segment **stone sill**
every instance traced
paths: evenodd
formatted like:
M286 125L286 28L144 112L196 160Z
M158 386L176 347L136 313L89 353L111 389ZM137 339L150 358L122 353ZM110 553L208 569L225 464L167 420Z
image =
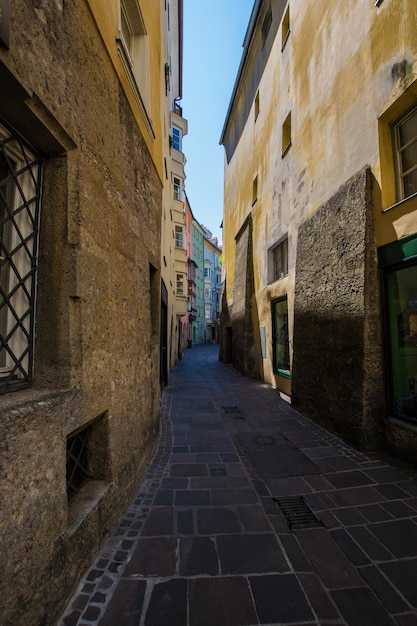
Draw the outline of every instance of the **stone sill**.
M416 434L417 434L417 423L391 416L390 416L386 418L387 422L393 426L394 426L401 429L410 431Z
M382 210L383 214L394 210L408 204L413 209L415 208L417 199L417 192L413 194L402 199L390 206Z
M37 389L32 387L2 395L0 401L1 405L0 414L0 439L6 439L21 434L22 431L28 431L34 423L38 425L49 420L53 414L59 412L66 401L81 395L81 390L77 389L63 389L59 390L43 389Z
M92 511L96 509L102 499L109 489L110 485L104 481L90 480L80 490L70 501L68 505L67 535L72 536Z

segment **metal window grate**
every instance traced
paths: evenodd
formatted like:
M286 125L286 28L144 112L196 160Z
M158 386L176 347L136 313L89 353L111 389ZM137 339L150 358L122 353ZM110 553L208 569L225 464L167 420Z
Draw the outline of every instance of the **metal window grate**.
M67 483L67 494L69 499L77 493L78 493L82 486L91 476L89 469L90 450L89 448L90 444L91 426L87 428L67 439L66 479Z
M40 212L42 166L40 157L14 131L1 121L0 126L0 393L10 391L12 387L31 384L32 374L34 343L34 320Z

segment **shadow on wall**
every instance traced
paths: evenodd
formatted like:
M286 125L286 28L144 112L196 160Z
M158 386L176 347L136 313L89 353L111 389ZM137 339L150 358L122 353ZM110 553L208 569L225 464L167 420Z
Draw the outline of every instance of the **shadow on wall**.
M227 281L225 279L222 296L220 360L231 364L244 375L254 378L262 378L263 372L261 357L261 343L259 331L259 319L254 289L254 285L252 233L252 218L250 214L246 219L235 238L236 244L234 286L233 305L227 306Z

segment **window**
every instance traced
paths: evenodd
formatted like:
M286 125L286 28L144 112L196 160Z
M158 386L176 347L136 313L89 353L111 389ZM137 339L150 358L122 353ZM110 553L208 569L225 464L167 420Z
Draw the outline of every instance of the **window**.
M118 40L121 60L130 79L131 85L134 90L139 89L140 97L145 107L149 105L148 48L148 41L146 29L138 1L136 0L120 0L120 17L119 38Z
M112 479L111 470L111 463L109 462L108 421L108 413L104 413L90 422L66 436L66 486L68 501L68 529L75 529L96 505L97 501L106 492L107 484ZM81 507L77 494L84 491ZM88 488L88 498L85 497L86 493L84 487Z
M282 23L282 50L283 50L288 39L290 32L290 11L289 4L284 15Z
M11 387L30 383L32 379L33 352L34 346L34 321L41 187L41 161L22 139L13 133L4 125L0 123L0 365L0 392L9 391Z
M66 471L67 493L69 499L79 492L84 483L91 478L89 468L91 425L76 434L67 438Z
M284 122L282 129L282 157L284 157L288 151L291 146L291 111L287 116Z
M176 277L176 294L179 296L184 296L184 276L181 274L177 274Z
M177 200L181 201L181 181L179 178L175 177L173 179L174 194L174 198Z
M254 205L256 203L258 195L258 176L256 176L253 181L252 190L252 205Z
M273 366L275 372L287 378L290 378L290 360L289 341L288 318L288 304L287 297L272 301L272 319L273 341Z
M258 118L260 108L259 91L256 93L254 105L255 120L256 122L257 116Z
M211 271L207 268L204 268L204 277L209 278L210 276L209 272Z
M268 14L266 14L262 24L262 30L261 28L262 38L262 47L264 47L272 22L272 12L270 6L267 13Z
M180 129L176 127L172 127L172 147L177 150L180 151L182 150L182 134Z
M180 226L175 225L175 244L177 248L183 248L183 228Z
M132 58L134 50L133 43L134 45L134 32L132 27L123 1L120 8L120 27L123 43L130 57Z
M394 130L395 151L397 156L397 161L398 189L399 199L404 199L417 192L417 107L395 125Z
M273 282L282 278L288 275L288 238L287 238L275 247L270 251L270 265L271 269L269 278L269 282Z

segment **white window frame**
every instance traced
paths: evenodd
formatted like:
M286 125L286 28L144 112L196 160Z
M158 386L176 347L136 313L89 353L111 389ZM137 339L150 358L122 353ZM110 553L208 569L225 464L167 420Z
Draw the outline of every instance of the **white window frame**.
M181 226L175 225L175 244L176 248L179 248L183 249L184 247L184 234L183 229Z
M417 134L410 140L406 143L402 144L400 135L401 127L409 120L414 117L417 119L417 107L415 107L400 119L398 121L394 126L394 146L396 158L396 173L399 201L409 197L415 193L417 193L417 188L415 191L407 192L405 185L405 178L411 174L415 173L417 169L417 161L410 167L406 170L404 170L403 165L402 154L409 148L417 145Z
M144 21L138 0L119 0L119 22L117 39L119 55L127 75L138 104L144 115L148 130L152 137L154 137L150 115L148 113L150 106L150 87L149 64L149 43L146 26Z
M174 176L173 179L173 195L175 200L181 201L182 199L182 188L181 179L178 177Z
M172 147L178 151L182 152L182 133L181 129L173 125L172 130Z
M268 254L268 283L271 284L288 276L288 236L286 235L269 249ZM276 255L281 254L281 265L284 268L278 274L277 267L277 262Z
M177 273L176 278L176 295L179 296L185 296L184 285L184 275L179 273Z

